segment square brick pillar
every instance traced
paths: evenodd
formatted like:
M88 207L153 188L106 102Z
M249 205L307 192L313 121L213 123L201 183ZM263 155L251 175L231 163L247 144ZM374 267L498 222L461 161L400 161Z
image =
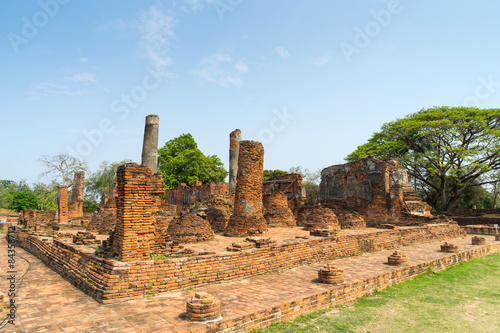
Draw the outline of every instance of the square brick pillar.
M68 190L67 186L61 186L59 187L58 200L58 223L67 223L68 221Z
M117 171L117 222L114 237L113 248L119 260L124 261L145 260L150 259L150 254L156 250L155 235L155 214L159 208L156 197L162 195L164 184L160 173L152 174L150 166L141 166L135 163L128 163L119 167Z

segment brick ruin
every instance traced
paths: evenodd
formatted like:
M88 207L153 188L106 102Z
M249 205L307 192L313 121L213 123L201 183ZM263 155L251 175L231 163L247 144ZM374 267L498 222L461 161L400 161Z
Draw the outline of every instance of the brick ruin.
M68 200L68 191L67 193L68 187L66 186L60 186L58 190L57 205L57 222L60 223L68 223L68 208L67 204Z
M319 197L322 206L334 209L341 209L346 212L356 212L360 214L368 226L378 226L384 224L392 224L405 225L417 222L427 222L432 216L430 206L424 203L409 183L406 170L393 159L380 160L371 156L358 161L340 165L336 165L323 169L321 176L321 183L319 189Z
M241 138L241 130L237 129L230 133L230 140L229 163L229 194L233 195L236 191L236 187L238 167L238 163L239 149Z
M288 199L286 195L282 193L270 193L263 196L264 217L269 227L292 227L296 226L295 219L291 210L288 205Z
M116 203L117 207L117 221L115 231L113 237L113 247L118 259L122 261L145 260L150 259L150 254L155 252L156 248L154 235L155 229L155 214L158 210L156 198L163 193L163 181L160 173L152 174L150 168L146 166L140 166L135 163L129 163L120 166L117 170L117 190L118 198Z
M218 182L210 182L204 185L199 181L195 181L192 188L188 186L184 183L180 183L177 188L165 190L165 203L176 206L178 212L182 211L186 211L198 202L208 201L215 197L220 197L229 198L229 184Z
M231 194L231 183L209 183L204 185L197 181L192 188L181 183L177 188L165 191L161 175L152 170L156 163L153 152L158 131L156 118L148 116L146 123L144 144L142 165L128 163L117 168L117 181L106 197L99 213L93 215L86 232L72 233L34 233L24 230L19 231L19 244L32 252L74 284L100 302L109 303L214 283L239 279L298 266L425 242L466 236L465 231L452 222L425 224L431 220L430 210L415 193L408 182L406 171L393 160L379 160L372 158L323 170L320 191L321 207L305 207L301 175L295 174L275 177L263 182L264 147L257 141L241 141L241 130L230 134L230 151L238 151L234 195ZM188 303L188 316L195 320L218 318L219 305L216 301L203 313L198 304L210 296L199 295ZM319 279L327 283L343 283L342 273L333 265L325 265L320 272ZM64 210L64 188L61 188L59 218L71 216L74 208ZM389 222L396 226L387 230L365 228L366 224L379 227ZM95 235L96 231L111 234L107 240ZM401 263L406 259L397 252L393 257ZM72 204L79 196L77 191L72 192ZM282 239L272 236L273 232L283 233ZM160 197L164 192L166 201L161 202ZM362 231L352 231L348 229L366 229ZM226 236L247 238L232 239Z
M79 218L83 217L83 204L84 182L85 174L84 170L79 172L75 172L74 177L72 188L71 201L68 207L68 219L72 219Z
M181 214L181 216L175 218L170 222L168 226L166 240L181 243L195 243L209 241L214 239L214 233L208 221L195 214Z
M270 194L283 193L287 198L288 202L288 206L292 212L295 219L298 219L300 207L304 206L305 194L305 190L302 185L302 176L299 174L290 174L286 175L273 177L263 182L263 191L264 195Z
M264 220L262 199L263 189L262 185L263 177L263 169L264 149L261 143L254 141L241 141L238 160L238 166L237 183L234 202L234 212L228 222L225 232L226 236L235 236L239 237L243 236L264 234L267 230L266 220Z

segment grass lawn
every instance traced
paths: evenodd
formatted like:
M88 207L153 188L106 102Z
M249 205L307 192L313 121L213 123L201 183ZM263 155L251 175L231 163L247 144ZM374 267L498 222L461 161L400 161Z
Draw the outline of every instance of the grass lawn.
M300 317L291 322L275 324L264 332L420 332L500 332L500 253L498 253L454 266L444 271L434 273L430 271L411 280L360 299L356 303L337 307Z

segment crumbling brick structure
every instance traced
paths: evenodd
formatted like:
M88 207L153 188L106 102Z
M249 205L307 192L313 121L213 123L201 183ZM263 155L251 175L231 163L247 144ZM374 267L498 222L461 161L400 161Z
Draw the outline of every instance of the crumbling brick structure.
M195 243L209 241L214 239L214 234L208 221L194 214L181 214L181 216L173 219L169 224L167 232L167 241L172 241L180 243Z
M203 217L208 221L211 227L214 232L224 232L230 217L233 212L233 201L226 196L214 196L200 202L196 203L192 209L190 209L190 213L193 213Z
M362 216L368 226L377 226L383 224L391 224L406 225L418 222L426 222L432 217L430 213L431 207L422 201L409 183L406 170L393 159L380 160L370 156L361 160L341 165L332 166L324 169L321 174L322 179L319 190L319 197L322 206L334 209L339 208L348 212L357 212Z
M165 203L177 206L177 211L188 210L193 205L199 202L210 200L212 197L221 196L228 197L229 191L229 184L220 182L210 182L204 185L198 181L194 183L192 188L188 186L184 183L180 183L176 189L167 189L165 192Z
M68 197L67 186L60 186L58 191L58 203L57 208L58 210L57 215L58 223L68 223Z
M150 258L150 253L154 253L156 248L155 241L155 214L158 210L156 198L163 193L163 182L161 174L152 174L151 168L133 163L128 163L117 168L117 190L118 198L116 203L117 207L117 223L113 239L113 247L118 259L122 261L145 260Z
M323 207L315 206L303 206L300 210L299 217L297 220L297 225L306 227L304 229L311 231L319 229L330 230L337 230L341 229L340 224L335 214L331 209Z
M304 204L305 197L305 190L302 185L302 176L299 174L290 174L286 175L273 177L263 182L263 191L264 195L269 194L277 193L281 193L285 194L288 200L288 206L292 212L295 219L297 219L299 212L300 207Z
M238 165L237 184L234 203L234 212L229 221L224 234L231 236L236 236L259 235L265 233L267 230L266 222L263 216L263 206L262 202L263 188L262 184L263 178L263 167L264 149L261 143L254 141L241 141L239 154Z
M72 189L71 202L68 208L68 217L71 221L71 219L83 217L83 200L84 184L85 172L81 171L74 174L74 179Z
M288 205L288 200L285 194L281 193L270 193L264 195L263 199L264 211L264 217L266 220L268 226L273 227L292 227L296 226L295 219Z
M38 226L42 224L47 224L55 220L56 212L55 210L45 211L28 209L24 209L21 213L19 220L20 224L28 228L32 228Z

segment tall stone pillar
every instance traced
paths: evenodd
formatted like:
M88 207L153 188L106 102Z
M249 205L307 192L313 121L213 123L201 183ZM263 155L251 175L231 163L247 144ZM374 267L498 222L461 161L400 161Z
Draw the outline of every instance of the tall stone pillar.
M148 115L146 118L142 155L142 160L141 165L147 166L151 168L153 174L157 173L157 164L158 144L159 122L159 115Z
M237 129L230 133L230 140L229 163L229 194L234 194L236 189L237 176L238 168L238 163L239 149L241 138L241 130Z
M263 178L263 167L264 149L261 143L254 141L241 141L240 144L238 163L237 184L235 194L234 212L228 222L225 232L226 236L236 236L261 235L267 231L267 226L263 214L263 188L262 184Z
M67 186L60 186L58 192L58 223L67 223L68 221L68 197Z

